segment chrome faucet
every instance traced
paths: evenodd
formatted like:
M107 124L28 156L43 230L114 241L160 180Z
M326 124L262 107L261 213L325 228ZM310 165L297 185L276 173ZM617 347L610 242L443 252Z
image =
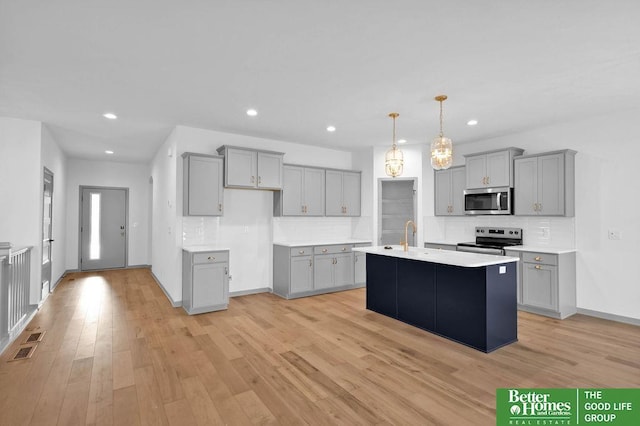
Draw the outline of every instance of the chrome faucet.
M415 223L411 220L408 220L405 225L405 230L404 241L400 241L403 248L403 251L408 252L408 246L409 248L408 241L408 230L409 224L412 224L413 230L413 234L417 233L417 228Z

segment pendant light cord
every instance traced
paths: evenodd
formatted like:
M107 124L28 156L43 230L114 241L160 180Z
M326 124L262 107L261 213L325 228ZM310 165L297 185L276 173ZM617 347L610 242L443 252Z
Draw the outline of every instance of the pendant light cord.
M441 139L443 136L443 101L441 100L439 101L440 105L440 133L439 135Z

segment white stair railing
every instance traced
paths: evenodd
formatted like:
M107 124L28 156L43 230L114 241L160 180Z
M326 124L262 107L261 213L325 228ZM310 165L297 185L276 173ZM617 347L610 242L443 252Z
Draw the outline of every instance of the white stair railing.
M10 251L7 255L0 256L0 340L10 336L14 336L16 329L26 317L30 310L29 300L31 257L31 246L14 251Z

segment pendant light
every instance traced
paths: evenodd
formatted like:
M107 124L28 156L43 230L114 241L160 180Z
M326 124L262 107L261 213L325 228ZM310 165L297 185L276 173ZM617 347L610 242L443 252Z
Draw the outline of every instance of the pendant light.
M396 112L388 114L393 120L393 132L392 147L386 152L385 157L385 171L387 175L395 178L396 177L401 175L403 171L403 154L401 150L397 147L396 142L396 132L395 126L396 118L400 115Z
M439 136L432 140L431 145L431 164L434 170L448 169L452 164L452 140L443 136L443 113L442 102L447 99L447 95L440 95L435 97L435 100L440 103L440 131Z

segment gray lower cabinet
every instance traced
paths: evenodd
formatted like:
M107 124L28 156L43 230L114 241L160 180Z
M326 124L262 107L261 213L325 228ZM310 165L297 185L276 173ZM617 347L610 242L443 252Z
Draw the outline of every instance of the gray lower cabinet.
M194 252L183 249L182 307L190 315L226 309L228 304L229 251L212 251Z
M520 259L518 283L518 297L519 309L556 318L563 319L576 313L576 271L575 252L562 253L558 254L553 253L533 252L524 251L519 253ZM517 255L515 251L507 251L507 255Z
M364 253L353 253L352 249L355 245L364 246L371 244L350 244L293 247L286 245L274 244L273 289L274 293L287 299L315 295L330 292L362 287L366 281L366 264Z

